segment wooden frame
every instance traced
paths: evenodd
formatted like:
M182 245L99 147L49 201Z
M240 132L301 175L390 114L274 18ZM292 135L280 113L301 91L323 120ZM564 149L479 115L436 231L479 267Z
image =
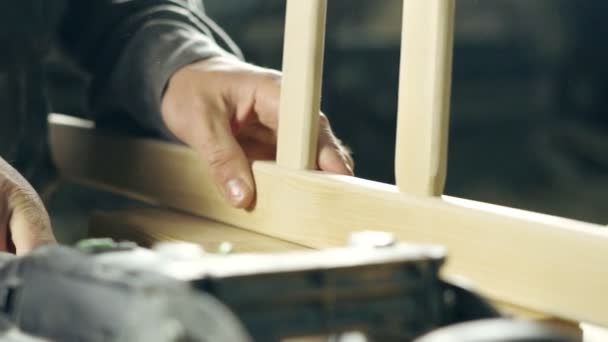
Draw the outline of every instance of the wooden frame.
M325 27L327 0L287 0L283 61L283 75L280 105L280 114L277 153L277 164L297 169L314 169L316 165L318 127L320 107L322 69L323 67Z
M427 38L440 43L427 47L435 67L417 66L427 72L412 73L402 70L401 86L414 83L409 77L427 79L429 85L423 92L434 101L420 102L415 110L399 110L399 122L410 124L424 121L425 129L420 135L404 136L411 128L399 129L399 144L417 144L418 150L398 146L397 171L416 167L407 163L425 161L424 167L402 173L399 187L354 178L304 170L309 165L256 162L252 166L257 188L256 204L250 211L231 208L217 192L196 154L186 147L152 140L104 136L77 122L67 122L65 117L53 116L50 135L53 157L63 176L154 203L205 217L308 247L321 248L343 244L351 232L359 230L382 230L394 232L403 241L440 243L448 248L450 259L444 273L448 277L466 277L483 293L494 299L564 318L608 326L608 272L603 264L608 258L608 234L602 226L445 196L437 196L442 184L442 171L445 160L447 109L450 85L448 75L452 40L453 0L403 0L406 11L413 6L430 18ZM310 122L317 113L305 111L299 115L311 115L308 119L290 116L282 117L282 127L298 127L298 122ZM301 19L302 31L315 32L312 28L318 21L314 18ZM400 108L408 107L408 88L400 92ZM300 64L320 66L307 60L318 56L301 56ZM292 148L303 144L280 140L279 144ZM298 97L285 88L282 97ZM410 60L403 67L414 68L416 64ZM309 125L301 130L308 133L313 126ZM318 94L318 89L312 89L307 95ZM324 1L315 1L316 6L322 6ZM424 44L422 36L415 44ZM404 30L412 29L406 22Z
M447 149L451 84L455 0L409 1L404 1L398 112L395 166L395 177L398 188L403 192L429 196L438 196L442 194L445 182L447 166Z

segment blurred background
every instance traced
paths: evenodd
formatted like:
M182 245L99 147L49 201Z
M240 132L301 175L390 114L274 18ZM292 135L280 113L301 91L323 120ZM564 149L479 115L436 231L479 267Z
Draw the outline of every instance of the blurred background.
M608 25L603 19L608 13L608 2L604 0L457 0L457 12L447 194L460 197L606 224L608 219L608 77L606 64L608 60ZM331 120L335 131L354 152L358 177L390 183L394 182L393 169L402 0L329 0L322 107ZM219 23L242 49L248 61L276 69L281 68L285 0L206 0L205 5L209 16ZM55 198L82 203L82 197L59 193ZM73 104L58 109L69 114L78 110L80 104ZM55 97L60 98L65 88L57 87Z
M608 13L608 2L601 0L576 1L564 0L457 0L456 33L447 194L467 198L608 224L608 73L608 25L603 19ZM393 167L399 61L402 0L329 0L322 107L340 137L353 149L357 164L356 172L360 177L390 183L394 182ZM238 43L249 61L273 68L281 68L285 0L206 0L207 11Z

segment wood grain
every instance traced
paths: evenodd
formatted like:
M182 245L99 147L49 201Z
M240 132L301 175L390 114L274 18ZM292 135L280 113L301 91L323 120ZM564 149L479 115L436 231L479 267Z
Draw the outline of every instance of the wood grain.
M400 240L442 244L448 248L450 257L444 274L449 277L464 277L471 280L483 293L491 298L570 320L608 325L608 273L604 264L608 258L608 233L603 226L444 196L437 198L400 193L396 187L346 176L329 175L312 171L300 171L279 167L272 163L256 162L253 167L257 190L256 206L249 211L232 209L216 191L195 153L186 147L153 141L99 136L86 129L73 126L54 124L51 129L52 151L55 162L64 176L177 209L302 245L315 248L343 245L352 231L379 230L394 232Z
M109 237L119 240L133 241L145 247L150 247L159 242L171 242L182 241L195 243L201 245L206 251L216 252L222 243L228 242L232 245L234 253L247 252L279 252L306 249L303 246L249 231L207 219L165 209L155 208L146 208L94 213L90 222L90 236L95 237Z
M438 196L443 193L446 175L448 131L450 103L453 44L454 12L455 4L454 0L405 0L403 7L403 20L400 73L395 169L396 182L399 189L403 192L420 195Z
M320 104L322 77L326 14L327 0L288 0L285 29L283 60L283 74L280 103L277 155L277 161L280 165L296 169L315 169L318 141Z

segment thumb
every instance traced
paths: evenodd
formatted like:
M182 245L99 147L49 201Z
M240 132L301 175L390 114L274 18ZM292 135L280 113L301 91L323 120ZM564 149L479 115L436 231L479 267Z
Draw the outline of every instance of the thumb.
M9 201L11 209L11 215L9 223L11 237L17 254L22 255L41 245L56 242L52 230L49 217L44 206L36 194L33 191L24 190L17 191L11 195Z
M241 208L247 208L252 204L254 196L254 183L249 162L244 152L238 143L232 132L231 126L227 118L223 116L215 116L196 131L200 134L193 138L198 141L193 144L189 144L200 154L208 166L211 176L223 195L234 207Z

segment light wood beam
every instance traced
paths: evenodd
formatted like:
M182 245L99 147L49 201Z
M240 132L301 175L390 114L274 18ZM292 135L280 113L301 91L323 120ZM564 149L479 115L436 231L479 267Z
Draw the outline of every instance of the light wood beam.
M277 153L277 160L279 165L296 169L316 169L316 160L318 139L323 60L327 0L288 0L285 29L283 60L283 76L280 103L279 123Z
M279 167L272 163L256 162L253 167L257 188L256 207L248 211L230 208L217 193L195 153L186 147L154 141L99 136L87 129L67 125L53 124L50 133L53 157L62 174L69 178L154 202L298 244L315 248L343 245L351 232L361 230L379 230L390 231L403 241L443 244L448 248L450 257L445 269L446 277L462 276L471 280L483 293L491 298L571 320L589 322L608 326L608 273L605 264L608 259L608 231L602 226L450 197L437 198L400 193L396 187L350 177L321 174L313 171L300 171Z
M396 185L403 192L420 195L439 196L443 193L447 166L447 148L451 87L455 0L404 0L398 112L395 166Z
M226 242L231 244L235 253L260 252L278 252L307 249L303 246L215 221L183 213L179 213L172 210L156 208L145 208L114 211L95 212L91 218L89 228L91 237L110 237L114 239L133 241L145 247L150 247L159 242L171 242L184 241L199 244L207 251L213 253L217 252L221 245Z

